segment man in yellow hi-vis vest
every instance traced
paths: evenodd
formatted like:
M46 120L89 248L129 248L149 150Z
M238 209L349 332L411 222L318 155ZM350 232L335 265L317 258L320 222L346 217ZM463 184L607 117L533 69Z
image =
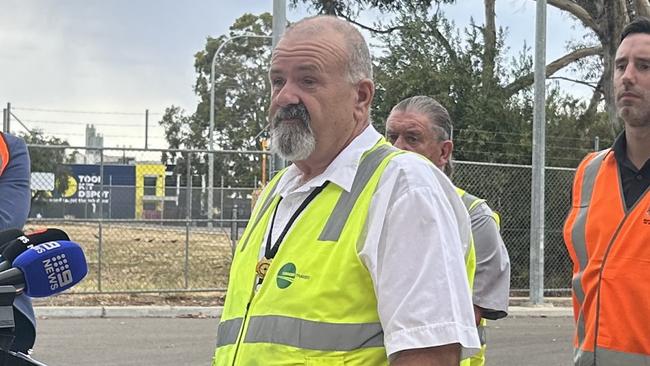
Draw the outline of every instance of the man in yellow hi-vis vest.
M462 364L466 365L479 366L485 364L485 331L486 319L495 320L507 316L510 278L510 264L507 251L499 232L499 216L482 200L458 188L458 192L470 215L476 259L476 268L473 285L473 301L478 331L482 346L481 352ZM424 96L415 96L402 101L393 108L386 122L387 139L398 148L419 153L429 159L449 176L452 172L451 156L453 148L451 119L446 109L432 98Z
M302 20L289 27L274 49L269 73L272 92L270 109L271 131L271 150L294 163L274 176L260 196L242 238L235 249L226 299L217 334L217 345L212 365L389 365L458 365L460 358L477 352L480 346L474 323L470 291L464 265L464 252L470 240L469 216L449 179L429 162L416 155L393 148L370 124L369 110L375 91L369 50L360 32L350 24L335 17L320 16Z

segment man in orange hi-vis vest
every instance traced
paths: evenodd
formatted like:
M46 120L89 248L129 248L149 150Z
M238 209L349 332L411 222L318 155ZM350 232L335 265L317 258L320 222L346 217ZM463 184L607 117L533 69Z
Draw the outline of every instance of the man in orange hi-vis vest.
M650 336L647 331L650 319L650 280L647 273L650 268L650 187L650 19L640 18L624 27L615 60L614 89L618 114L625 124L625 131L619 135L611 148L588 155L579 166L574 180L571 209L564 228L564 238L573 263L573 299L576 328L574 343L574 363L581 366L602 365L650 365Z

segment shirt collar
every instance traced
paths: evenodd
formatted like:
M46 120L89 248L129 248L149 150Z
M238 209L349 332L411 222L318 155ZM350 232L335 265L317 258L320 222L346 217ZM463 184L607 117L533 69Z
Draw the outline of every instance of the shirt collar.
M627 144L624 129L616 138L612 148L614 152L616 160L620 165L628 166L630 163L627 158L626 149Z
M337 185L346 191L350 191L363 153L373 147L382 136L370 124L362 133L353 139L349 145L344 148L330 164L323 173L313 178L303 185L299 185L301 171L293 164L288 167L287 171L281 178L278 185L280 187L279 194L284 197L288 194L295 192L308 191L323 184L328 181Z
M627 148L627 143L624 129L616 138L612 148L614 152L616 160L620 166L624 167L630 170L636 174L641 173L646 174L650 173L650 159L647 160L643 166L639 169L630 161L628 157L626 152Z

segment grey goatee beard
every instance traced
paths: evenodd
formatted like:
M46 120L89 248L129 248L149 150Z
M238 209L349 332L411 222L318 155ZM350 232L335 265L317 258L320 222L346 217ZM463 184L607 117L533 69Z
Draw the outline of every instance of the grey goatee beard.
M307 159L315 150L316 142L311 125L310 116L304 104L300 103L280 108L272 118L272 122L270 148L271 152L280 156L284 159L290 161L298 161ZM288 122L285 120L297 120L302 123Z

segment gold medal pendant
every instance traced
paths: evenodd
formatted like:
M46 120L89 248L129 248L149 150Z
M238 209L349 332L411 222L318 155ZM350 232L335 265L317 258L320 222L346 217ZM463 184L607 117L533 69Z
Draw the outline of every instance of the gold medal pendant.
M271 264L271 260L267 259L265 257L258 261L258 262L256 266L256 272L258 276L261 280L263 280Z

